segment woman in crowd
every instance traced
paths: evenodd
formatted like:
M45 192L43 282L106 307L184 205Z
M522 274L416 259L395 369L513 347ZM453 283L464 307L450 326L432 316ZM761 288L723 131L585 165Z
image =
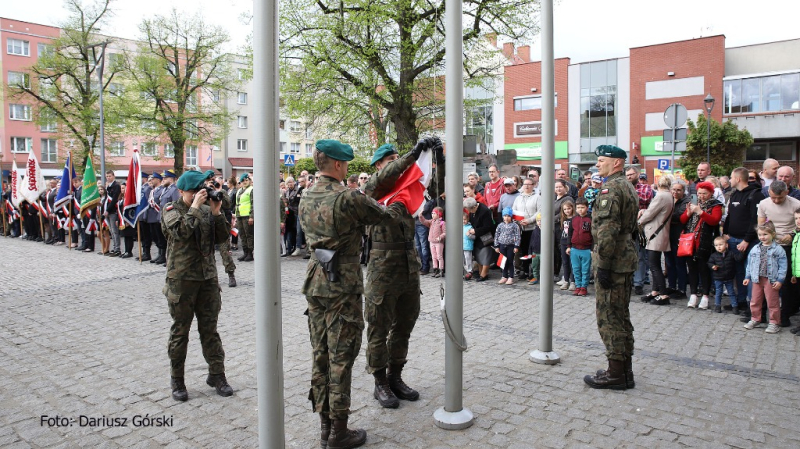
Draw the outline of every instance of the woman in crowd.
M686 294L687 277L686 260L682 257L677 257L677 251L678 243L683 227L681 218L690 202L690 197L686 195L687 187L685 184L679 181L674 181L670 189L672 196L674 205L672 209L672 216L669 229L670 247L670 251L665 253L667 271L668 275L668 291L672 299L686 299Z
M477 202L474 198L464 198L463 203L464 208L470 215L469 221L473 229L469 230L470 234L475 236L474 245L474 258L480 267L479 273L472 273L477 283L488 280L488 273L494 254L493 247L494 231L495 227L490 209L486 206Z
M97 254L104 255L109 253L110 245L110 237L108 223L105 219L107 211L109 207L108 202L108 197L104 186L100 185L98 187L98 191L100 195L100 202L97 207L98 225L99 229L98 234L101 244L101 251Z
M646 247L648 260L652 277L652 286L651 293L641 298L643 302L650 302L655 305L669 305L669 297L662 269L662 254L670 251L670 222L674 205L670 190L674 179L667 174L659 178L657 182L658 191L645 211L640 209L638 221L644 235L648 240Z
M714 251L713 242L714 238L719 235L719 225L722 215L722 204L713 198L714 185L708 182L697 183L697 204L688 205L685 212L681 217L681 222L684 226L684 233L696 233L693 248L693 254L685 258L687 265L691 294L688 307L693 308L698 307L698 293L702 295L699 305L699 309L707 309L711 280L710 270L707 264L710 254Z

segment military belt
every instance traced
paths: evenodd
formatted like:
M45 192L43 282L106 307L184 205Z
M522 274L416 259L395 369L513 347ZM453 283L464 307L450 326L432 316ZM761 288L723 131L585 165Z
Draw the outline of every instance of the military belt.
M372 249L381 250L414 250L415 246L413 241L409 242L398 242L394 243L376 242L372 242Z
M337 256L337 260L338 264L359 264L360 262L360 257L358 256ZM312 250L311 255L311 259L314 260L318 260L316 256Z

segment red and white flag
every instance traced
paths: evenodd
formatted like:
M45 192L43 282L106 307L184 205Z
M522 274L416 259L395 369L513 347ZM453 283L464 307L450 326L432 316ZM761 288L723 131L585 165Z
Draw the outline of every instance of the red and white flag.
M496 265L501 269L503 269L507 261L507 259L503 254L499 254L498 259Z
M379 203L387 205L397 202L401 202L412 216L416 217L422 212L425 202L424 193L431 181L433 153L432 151L425 151L420 156L416 163L410 167L400 176L391 192L379 200Z
M22 176L24 176L18 168L16 164L16 161L12 159L11 184L11 194L10 201L14 207L18 209L20 204L25 198L20 195L20 185L22 182Z
M19 195L30 203L35 204L41 193L47 189L42 171L37 159L34 151L30 151L24 172L23 182L18 185Z

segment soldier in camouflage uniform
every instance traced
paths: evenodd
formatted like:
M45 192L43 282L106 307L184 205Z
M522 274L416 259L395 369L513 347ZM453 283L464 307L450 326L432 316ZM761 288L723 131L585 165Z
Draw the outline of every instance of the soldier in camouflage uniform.
M356 190L348 189L340 183L347 175L348 162L354 158L352 148L335 140L321 140L316 142L313 157L321 177L302 197L299 204L300 218L311 254L302 291L306 296L308 304L308 324L313 353L312 375L309 396L314 411L320 414L321 426L321 446L330 449L357 447L366 442L366 432L362 430L347 430L347 422L350 410L352 366L359 352L364 324L362 313L363 280L359 262L359 254L364 226L379 223L382 219L395 220L406 210L402 204L394 204L385 209L375 201ZM326 268L317 255L325 250L336 251L334 266Z
M225 271L228 275L229 280L228 287L237 287L235 275L236 266L233 260L229 236L225 241L225 242L218 245L218 250L222 260ZM222 189L222 185L216 177L213 179L208 179L206 185L209 187L220 193L222 200L222 210L224 215L226 210L230 210L232 206L232 203L229 195ZM226 216L226 222L230 222L229 221Z
M173 319L168 346L168 353L171 363L171 379L172 395L175 400L186 401L188 397L184 381L184 367L192 319L196 315L203 354L209 366L209 375L206 381L220 396L231 396L233 391L226 379L224 371L224 352L217 328L218 317L221 307L221 298L213 246L228 239L229 227L221 211L221 202L207 200L207 191L203 188L209 175L213 176L213 172L188 171L181 176L177 184L180 196L177 201L167 203L162 211L161 228L167 239L167 267L166 284L163 291L168 300L170 314Z
M638 196L632 184L627 181L623 171L627 153L614 145L602 145L596 148L598 173L606 179L593 205L592 231L595 247L592 256L592 263L595 268L596 292L596 313L599 332L605 346L609 369L596 371L595 375L586 375L584 380L591 388L622 390L635 387L631 359L634 349L633 325L630 320L629 308L633 274L638 265L638 255L631 235L637 227Z
M420 275L421 263L414 244L415 228L415 219L406 210L399 219L385 219L369 228L371 247L367 272L367 286L365 298L365 316L368 324L367 369L374 377L375 385L373 395L383 407L396 409L399 405L399 399L414 401L419 398L419 393L405 384L401 376L402 369L406 363L410 336L420 312ZM429 186L429 193L436 198L438 186L442 186L444 167L440 140L436 138L427 138L419 141L411 152L400 158L392 144L384 144L376 150L371 164L378 170L365 185L365 193L378 200L389 194L400 176L415 163L422 151L435 148L438 167L436 181Z

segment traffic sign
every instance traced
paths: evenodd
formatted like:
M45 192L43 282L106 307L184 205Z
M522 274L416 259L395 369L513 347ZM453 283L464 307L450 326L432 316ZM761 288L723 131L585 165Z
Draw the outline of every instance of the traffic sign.
M674 152L686 152L686 142L676 142L664 141L663 144L662 151L667 152L673 152L673 144L674 146Z
M284 156L284 165L287 166L294 166L295 164L294 155L290 154L288 154Z
M669 170L670 168L670 163L669 159L658 159L658 169L661 170Z
M669 105L664 114L664 120L667 127L672 128L678 128L682 127L685 123L687 119L688 115L686 108L682 104L678 103Z
M687 128L678 128L676 129L667 129L663 130L663 139L665 142L672 141L686 141L687 135Z

